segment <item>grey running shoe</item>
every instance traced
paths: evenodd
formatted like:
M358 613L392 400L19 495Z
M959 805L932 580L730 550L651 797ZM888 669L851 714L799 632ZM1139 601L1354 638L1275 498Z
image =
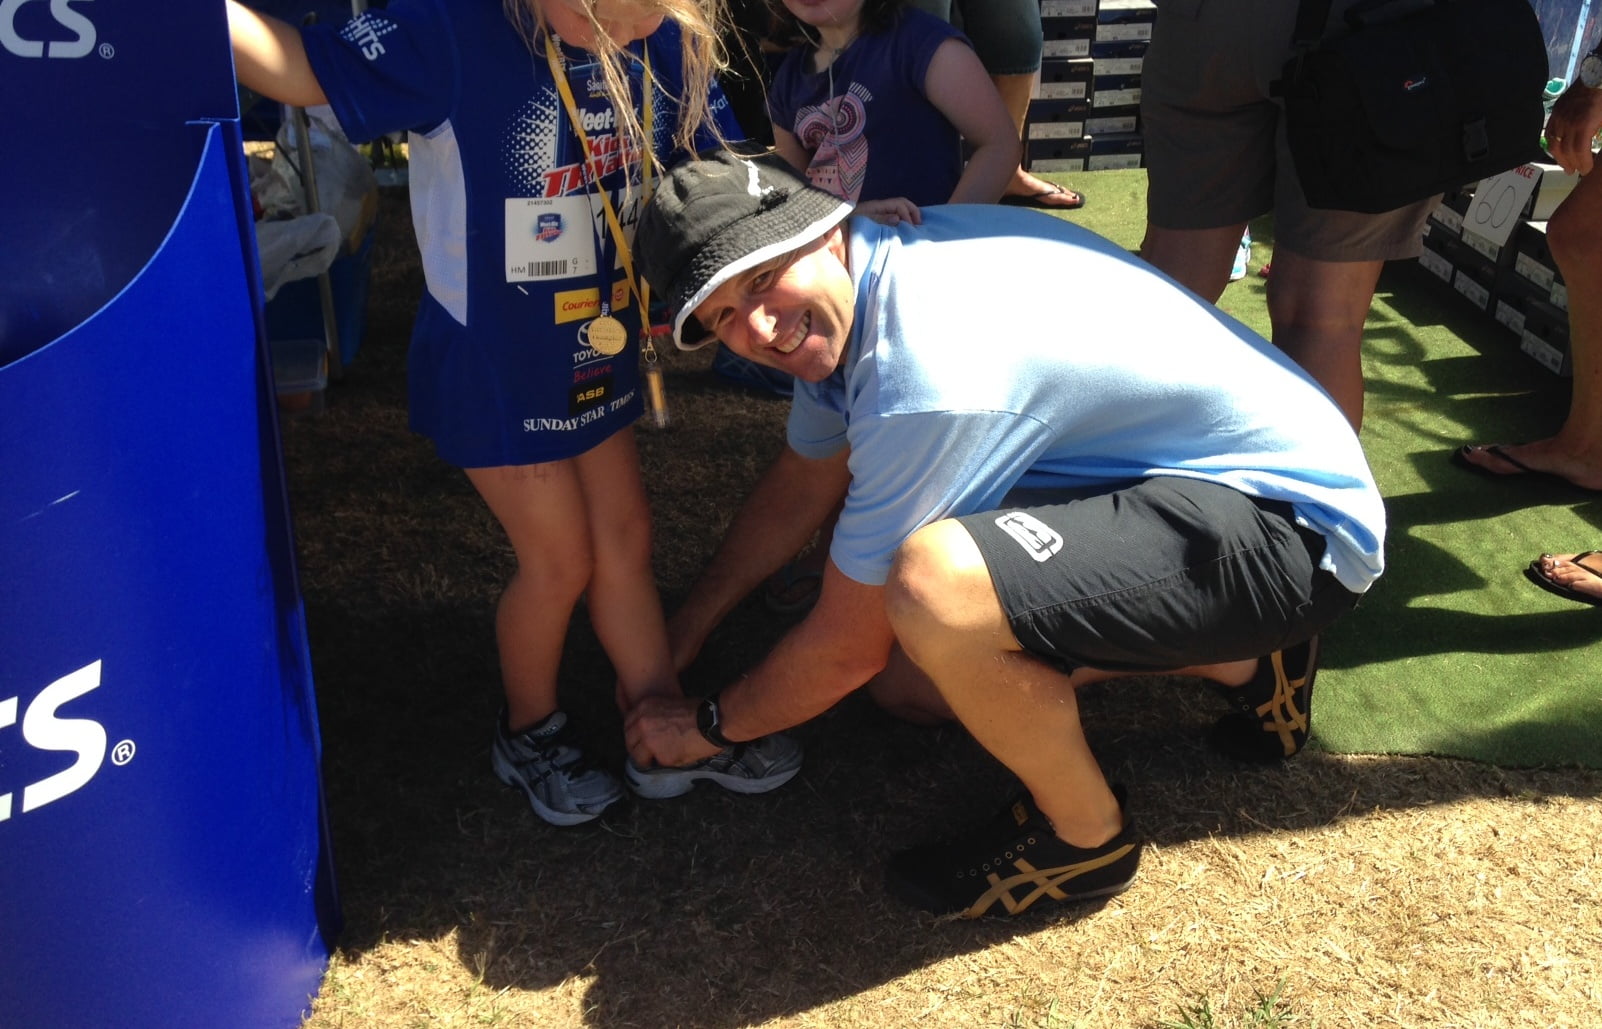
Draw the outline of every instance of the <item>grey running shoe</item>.
M665 799L685 794L700 780L712 781L733 792L744 794L765 793L784 785L800 770L803 749L797 742L779 733L751 741L736 744L696 764L678 767L660 766L644 769L630 759L626 764L625 773L630 788L640 796L651 799Z
M566 731L567 716L559 710L534 727L513 736L508 732L504 710L497 722L491 757L493 770L502 783L522 789L536 814L553 825L568 826L590 821L624 796L624 789L613 774L591 766Z

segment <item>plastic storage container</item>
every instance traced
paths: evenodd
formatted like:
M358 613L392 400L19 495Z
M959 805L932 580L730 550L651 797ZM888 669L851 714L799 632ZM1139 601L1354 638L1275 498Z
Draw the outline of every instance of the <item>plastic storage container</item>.
M277 404L280 411L291 414L315 414L323 411L327 376L327 365L325 343L321 338L270 341L271 360Z

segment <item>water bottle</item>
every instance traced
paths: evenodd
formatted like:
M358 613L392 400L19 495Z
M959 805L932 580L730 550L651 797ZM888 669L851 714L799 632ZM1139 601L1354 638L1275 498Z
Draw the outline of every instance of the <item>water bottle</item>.
M1229 281L1238 281L1246 276L1251 255L1251 238L1250 229L1248 225L1238 246Z
M1543 90L1543 127L1540 142L1543 149L1547 149L1547 142L1545 128L1557 100L1565 91L1567 84L1563 78L1550 78Z

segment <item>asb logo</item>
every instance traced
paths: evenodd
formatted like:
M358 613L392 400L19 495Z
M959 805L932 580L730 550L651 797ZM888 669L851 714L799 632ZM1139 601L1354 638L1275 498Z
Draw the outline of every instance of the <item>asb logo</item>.
M7 730L20 724L22 742L36 750L73 755L72 763L66 768L20 787L20 813L27 813L65 797L84 787L101 768L107 753L107 734L101 723L90 719L61 717L59 710L64 706L101 686L101 664L98 660L51 683L19 711L19 697L0 699L0 754L10 747ZM124 740L111 750L113 763L121 766L131 760L135 749L132 741ZM0 792L0 822L13 817L14 792ZM0 770L9 763L0 761Z
M0 47L16 57L81 58L94 51L96 43L95 27L85 15L74 9L73 4L86 5L94 0L0 0ZM49 33L45 38L30 38L42 30L44 22L37 11L31 11L27 17L19 17L19 13L30 4L42 5L48 2L48 15L62 31ZM60 38L63 32L72 34L72 38Z

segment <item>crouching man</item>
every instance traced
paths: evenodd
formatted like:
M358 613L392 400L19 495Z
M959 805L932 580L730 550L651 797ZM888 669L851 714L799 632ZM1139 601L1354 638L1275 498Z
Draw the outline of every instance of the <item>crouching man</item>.
M1353 431L1327 394L1262 339L1099 236L1040 213L984 205L925 208L920 224L876 225L798 178L776 159L721 154L677 167L663 182L639 223L634 252L648 281L674 307L674 339L686 350L719 339L739 354L797 377L785 448L742 506L714 557L671 622L676 660L686 667L725 614L797 551L844 496L818 603L749 673L703 700L647 700L630 712L625 733L635 762L681 765L807 721L871 680L875 700L916 719L954 718L1020 779L1026 792L973 834L899 853L888 863L891 889L926 909L977 917L1120 892L1134 879L1142 845L1127 811L1102 774L1081 727L1075 687L1116 677L1160 673L1210 678L1234 705L1213 731L1214 745L1242 759L1283 760L1306 742L1319 631L1354 604L1382 571L1384 508ZM916 669L881 676L887 665L897 644Z

